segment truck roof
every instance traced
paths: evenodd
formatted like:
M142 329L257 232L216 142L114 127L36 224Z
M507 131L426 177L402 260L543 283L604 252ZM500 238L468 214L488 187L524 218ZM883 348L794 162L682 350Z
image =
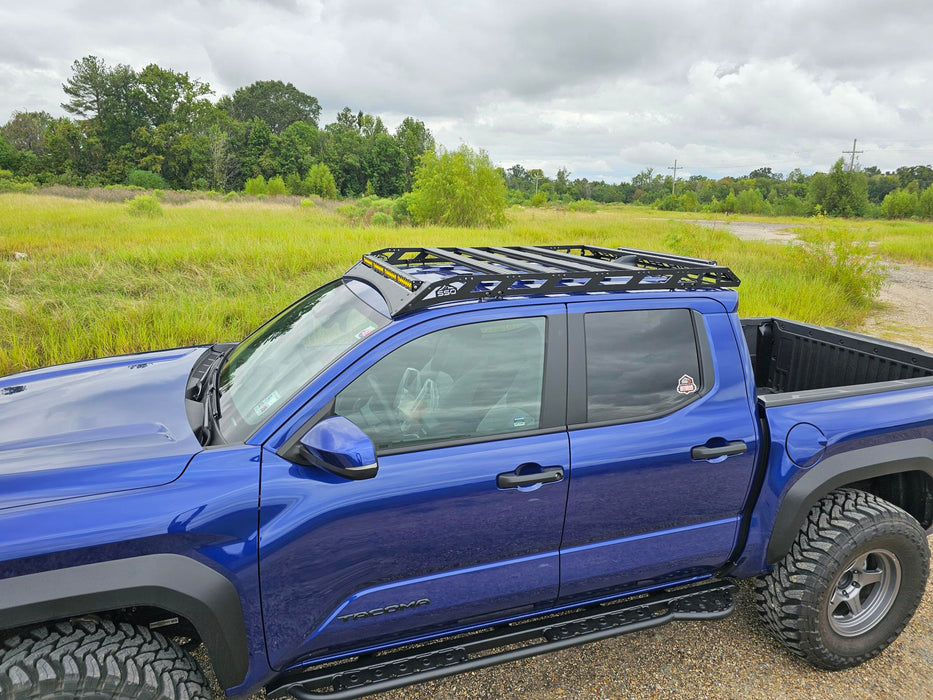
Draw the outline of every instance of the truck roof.
M377 289L385 300L393 318L421 309L448 302L499 299L511 296L575 295L614 292L639 292L657 290L719 289L739 286L740 280L728 267L720 266L714 261L628 248L611 248L587 245L548 245L542 246L423 247L381 249L367 254L346 273L345 277L364 281Z

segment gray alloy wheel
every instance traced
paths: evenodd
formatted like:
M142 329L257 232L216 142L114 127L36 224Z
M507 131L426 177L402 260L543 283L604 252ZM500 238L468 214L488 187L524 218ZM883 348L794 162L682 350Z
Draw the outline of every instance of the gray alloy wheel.
M901 579L901 569L899 561L893 553L884 549L877 549L858 555L846 566L833 585L832 592L828 600L827 609L829 624L834 631L842 636L853 637L863 634L873 628L883 619L894 603L900 589Z

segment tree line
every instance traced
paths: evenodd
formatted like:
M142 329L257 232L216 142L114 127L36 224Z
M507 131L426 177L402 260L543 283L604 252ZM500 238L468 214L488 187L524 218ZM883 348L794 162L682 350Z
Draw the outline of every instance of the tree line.
M330 124L320 125L321 105L315 97L279 80L258 81L212 101L214 92L205 81L152 63L141 70L89 56L74 61L70 76L62 86L67 117L56 118L44 111L17 111L0 129L0 190L5 182L86 186L128 185L154 189L188 189L268 195L286 194L349 198L364 197L395 198L412 191L416 183L416 168L427 153L442 152L424 122L407 116L391 134L380 117L345 107ZM710 178L700 175L677 181L647 168L629 180L616 183L575 177L564 167L552 176L520 164L497 170L507 204L538 206L554 201L582 208L597 203L634 203L669 210L788 215L872 216L894 218L933 217L933 169L928 165L905 166L886 173L875 167L848 169L841 158L827 171L806 175L798 168L785 175L763 166L741 177ZM464 154L467 162L477 154Z
M62 86L66 99L61 105L72 117L55 118L43 111L17 111L0 130L0 169L33 183L90 186L126 184L144 187L225 191L243 190L249 180L281 178L295 194L327 194L352 197L370 193L389 198L410 190L417 158L436 147L432 134L422 121L408 116L392 134L378 117L345 107L333 122L320 126L321 106L316 98L281 80L257 81L213 102L210 85L187 74L151 64L139 71L122 64L112 66L92 55L73 62L71 75Z
M770 167L757 168L745 176L714 179L699 174L675 182L670 175L662 176L649 167L630 179L614 184L599 180L571 179L568 169L559 169L554 177L549 177L538 169L526 170L520 163L502 171L508 188L508 202L540 207L549 201L641 204L665 210L803 216L819 213L832 216L885 218L933 218L933 169L928 165L906 166L885 173L876 167L849 169L840 158L826 173L818 172L807 176L798 168L786 175L773 172Z

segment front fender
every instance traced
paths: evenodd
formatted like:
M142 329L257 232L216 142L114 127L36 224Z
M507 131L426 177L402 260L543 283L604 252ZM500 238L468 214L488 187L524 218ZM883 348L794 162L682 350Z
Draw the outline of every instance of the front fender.
M243 682L250 664L243 613L239 596L233 584L221 574L196 560L177 554L160 553L41 572L0 580L0 620L5 628L18 627L36 623L135 606L150 606L162 608L185 618L194 625L206 646L213 667L222 687L231 687Z

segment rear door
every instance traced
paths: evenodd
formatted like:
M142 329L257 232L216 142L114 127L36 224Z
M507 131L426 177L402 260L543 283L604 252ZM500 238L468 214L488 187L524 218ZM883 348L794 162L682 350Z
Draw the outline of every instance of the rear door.
M263 450L260 543L263 613L270 659L279 668L300 657L321 657L482 623L486 620L553 605L559 590L558 554L569 480L569 450L565 422L566 392L566 316L563 304L536 307L474 311L420 325L399 334L369 353L311 403L309 413L343 415L364 430L377 445L378 473L372 480L348 481L314 468L288 463L268 447Z
M736 540L740 517L753 475L757 448L756 433L739 352L729 318L721 305L709 299L646 302L643 297L634 301L569 305L570 367L568 418L573 476L571 481L561 559L561 600L569 601L708 575L727 560Z

